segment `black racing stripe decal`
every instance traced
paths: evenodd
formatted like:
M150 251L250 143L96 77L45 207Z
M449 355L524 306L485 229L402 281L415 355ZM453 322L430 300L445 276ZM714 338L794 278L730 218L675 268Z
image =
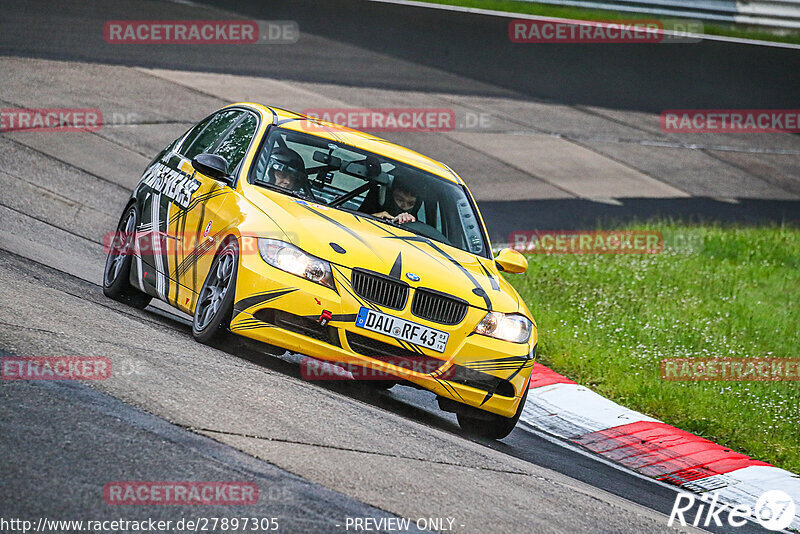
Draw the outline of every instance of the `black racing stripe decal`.
M233 315L231 321L231 325L238 324L251 320L256 320L249 314L241 310L234 308L233 311ZM242 315L246 316L237 323L238 318ZM248 318L249 315L249 319Z
M236 323L231 325L231 329L238 329L248 327L255 325L260 325L264 323L253 318L247 318L247 317Z
M412 351L422 356L426 356L425 355L418 346L410 342L402 340L395 338L391 338L400 343L401 347L407 350Z
M298 205L304 208L314 214L327 221L346 232L363 244L371 251L378 256L377 252L370 246L368 242L364 241L358 234L346 226L338 221L321 213L307 205L298 203Z
M395 261L389 274L389 276L397 279L401 279L402 271L402 260L401 253L399 253Z
M488 310L492 311L492 304L489 297L475 278L465 267L430 240L427 240L427 244L447 259L454 265L458 267L462 272L472 283L476 289L481 289L483 292L482 296Z
M164 298L168 299L171 288L170 284L168 256L168 237L164 237L159 233L159 245L160 249L159 254L161 258L163 269L163 285L164 283L163 294ZM159 205L159 224L164 226L163 235L167 236L169 228L168 220L169 209L172 202L168 197L162 195L163 205ZM161 228L159 225L159 232L161 232Z
M178 256L179 250L183 245L185 236L183 236L180 230L180 224L182 217L186 212L179 209L174 225L176 238L173 262L174 270L168 273L170 277L174 278L175 282L175 293L171 301L174 306L178 304L179 285L178 280L178 271L179 261ZM171 217L167 224L168 231L172 221Z
M447 390L452 396L457 396L461 399L464 400L460 394L452 385L447 382L443 380L438 378L434 378L434 380Z
M420 236L416 236L413 238L406 238L397 236L399 238L408 241L415 241L425 243L444 257L461 270L464 275L469 279L476 289L480 289L487 309L490 311L492 310L492 304L488 295L471 273L456 260L429 239Z
M502 358L467 362L459 364L465 367L473 368L484 367L495 367L499 368L506 367L512 367L516 368L520 363L525 364L531 363L534 361L524 357L506 357Z
M193 197L189 205L185 208L180 207L180 211L171 217L170 222L171 223L178 219L183 213L187 213L199 204L203 202L207 201L226 192L224 188L218 188L220 189L215 189L207 193Z
M228 231L227 227L214 234L211 239L204 239L201 241L186 255L181 263L176 270L179 276L183 275L191 268L195 266L200 257L208 253L215 245L219 236Z
M418 239L419 236L402 236L393 232L386 227L377 223L369 218L363 217L362 219L390 235L386 239L398 239L403 240L417 250L425 254L439 263L445 265L441 260L441 259L419 247L415 243Z
M506 367L490 369L491 368L477 368L470 366L469 368L473 370L482 372L497 371L511 371L509 375L502 380L510 383L513 379L525 369L532 366L532 359L530 362L526 362L516 367Z
M508 357L497 358L493 359L481 360L481 362L517 362L521 360L530 361L527 357L521 356L506 356Z
M506 381L510 383L512 379L522 372L523 369L527 367L527 363L523 363L522 365L509 376L505 379Z
M492 392L487 392L487 394L486 396L480 404L480 406L483 406L489 399L493 397L494 393Z
M206 205L205 203L200 203L201 211L198 220L195 235L199 237L201 233L202 224L205 217ZM196 290L197 286L197 260L191 262L192 272L192 288Z
M194 247L184 258L183 260L176 270L180 276L185 274L198 260L202 255L208 252L212 245L212 241L208 240L202 242Z
M411 350L417 353L422 356L426 356L425 355L420 346L410 342L406 342ZM442 361L442 365L446 362Z
M526 367L526 364L511 366L510 365L504 366L465 366L465 367L474 371L476 371L488 373L494 371L516 371Z
M349 280L345 274L341 272L339 268L335 265L331 264L332 268L341 278L339 281L341 285L345 290L349 294L360 304L373 310L377 311L381 311L378 307L370 302L365 300L360 297L352 290L352 286Z
M271 301L290 293L297 291L297 288L290 288L286 289L273 290L247 297L235 303L234 309L238 311L244 311L253 306Z
M231 331L241 331L262 328L275 328L275 326L264 323L238 325L231 327Z
M514 368L518 367L522 363L527 363L522 359L517 359L512 362L470 362L461 365L471 368Z
M188 216L189 212L185 211L181 220L181 234L183 240L186 236L186 225L188 220ZM180 257L181 263L185 259L186 251L182 245L181 250L181 259ZM180 274L176 272L176 280L180 280ZM176 262L176 271L179 264Z
M491 285L492 289L496 291L500 291L500 287L498 282L494 277L479 260L479 264L486 275L490 280Z
M181 274L178 269L186 254L184 248L186 236L186 224L189 212L189 211L178 206L179 210L175 226L176 232L180 240L180 247L176 240L175 257L175 269L173 273L173 276L176 283L175 296L175 304L178 304L178 299L180 288L180 278ZM179 250L180 248L180 259L179 256Z

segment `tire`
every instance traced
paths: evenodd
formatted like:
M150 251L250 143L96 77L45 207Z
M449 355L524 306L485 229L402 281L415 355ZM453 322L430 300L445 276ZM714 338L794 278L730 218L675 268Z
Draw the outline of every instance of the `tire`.
M497 440L507 437L514 429L519 419L525 404L528 393L528 389L526 389L515 413L513 417L509 418L487 412L480 418L470 416L460 411L456 413L459 424L463 431L468 434L488 439Z
M194 338L200 343L207 344L220 340L227 334L231 318L235 293L235 284L238 267L239 253L236 241L230 241L215 258L200 292L194 313L192 330Z
M115 236L109 247L109 253L104 267L103 292L108 297L140 309L145 308L150 302L152 297L140 291L130 284L130 272L133 259L133 239L136 226L138 222L138 211L135 204L131 204L123 213L118 224Z

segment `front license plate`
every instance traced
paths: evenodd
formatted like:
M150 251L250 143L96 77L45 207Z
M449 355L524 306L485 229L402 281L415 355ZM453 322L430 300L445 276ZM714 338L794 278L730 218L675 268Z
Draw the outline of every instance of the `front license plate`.
M356 326L385 335L442 353L444 350L449 337L449 333L430 328L396 317L361 306L355 322Z

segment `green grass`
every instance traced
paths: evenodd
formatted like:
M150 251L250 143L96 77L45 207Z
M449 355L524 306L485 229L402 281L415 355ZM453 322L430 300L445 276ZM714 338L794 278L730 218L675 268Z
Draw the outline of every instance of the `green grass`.
M477 8L515 13L528 14L570 19L607 21L612 20L645 19L653 19L676 20L680 17L662 16L643 13L607 11L574 7L552 5L514 0L420 0L424 2L473 8ZM788 30L772 30L761 27L753 27L744 25L704 22L704 34L800 44L800 32Z
M800 229L783 227L731 228L656 223L629 227L663 231L666 249L659 254L644 255L538 254L528 256L530 266L527 274L506 276L526 301L539 325L539 361L621 404L764 461L800 474L800 382L678 382L661 380L659 361L675 357L761 357L800 358Z

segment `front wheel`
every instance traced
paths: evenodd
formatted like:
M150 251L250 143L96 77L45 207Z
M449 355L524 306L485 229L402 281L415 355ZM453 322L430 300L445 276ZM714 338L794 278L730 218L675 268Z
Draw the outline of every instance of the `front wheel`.
M196 340L202 343L207 344L221 337L226 333L230 323L233 306L236 276L238 268L238 246L235 241L231 241L222 250L214 260L199 295L193 318L193 335Z
M133 243L138 217L138 212L134 203L123 213L110 246L104 270L103 291L106 296L140 309L145 308L151 300L150 296L133 287L130 283L130 273L134 250Z
M515 413L513 417L508 418L495 414L488 413L482 414L482 418L472 417L462 412L457 412L457 419L460 426L466 433L485 438L495 440L503 439L509 435L515 427L519 419L527 399L528 389L526 389Z

